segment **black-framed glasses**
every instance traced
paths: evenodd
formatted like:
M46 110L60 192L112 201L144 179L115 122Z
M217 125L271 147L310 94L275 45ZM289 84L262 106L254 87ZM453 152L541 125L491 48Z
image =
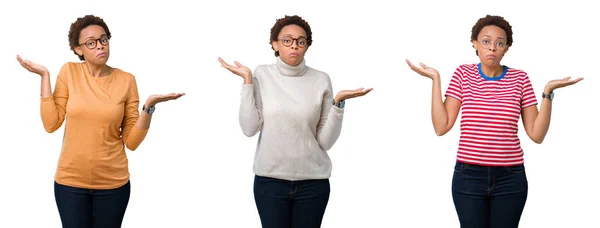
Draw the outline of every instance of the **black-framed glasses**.
M293 38L290 36L285 36L279 39L279 41L281 41L284 46L288 47L292 45L295 40L297 45L297 46L301 48L303 48L307 46L308 44L308 40L304 37Z
M109 36L103 35L100 38L96 39L89 39L82 43L78 45L84 45L89 49L93 49L97 47L98 40L104 46L108 45L110 41L108 37Z
M487 38L483 38L482 40L478 41L482 46L484 48L489 48L493 43L497 50L502 50L506 49L507 46L505 41L503 40L496 40L494 43L491 39Z

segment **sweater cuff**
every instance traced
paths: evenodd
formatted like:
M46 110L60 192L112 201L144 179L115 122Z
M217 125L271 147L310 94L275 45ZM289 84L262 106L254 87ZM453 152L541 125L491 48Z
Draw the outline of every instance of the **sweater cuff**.
M331 108L330 112L333 112L331 113L337 116L341 116L339 117L343 116L344 112L344 109L338 107L334 105L332 105Z
M243 84L242 87L241 93L243 97L252 96L254 96L254 85L252 84Z

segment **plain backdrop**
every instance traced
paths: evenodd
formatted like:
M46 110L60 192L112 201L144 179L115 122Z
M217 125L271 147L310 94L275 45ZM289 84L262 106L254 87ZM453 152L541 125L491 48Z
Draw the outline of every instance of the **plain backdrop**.
M40 77L24 70L14 58L17 54L49 68L53 89L57 72L66 61L79 61L69 48L67 36L70 24L80 17L91 13L104 18L112 33L110 65L135 74L142 101L153 93L187 92L184 97L157 106L147 138L135 152L127 151L133 191L122 227L260 227L260 220L254 203L252 163L257 139L244 136L239 126L238 115L242 79L221 67L217 60L219 56L231 63L236 59L252 69L261 64L276 62L269 44L269 32L276 19L288 15L300 15L311 24L314 42L306 54L307 65L330 74L335 91L365 87L375 88L368 96L347 101L341 137L329 152L333 163L330 199L322 227L459 227L450 191L459 134L458 124L444 137L436 137L430 119L431 81L411 71L403 60L421 61L439 70L442 76L442 91L446 90L453 71L461 64L479 62L470 43L471 28L478 19L488 14L504 16L514 28L514 43L501 63L528 72L539 102L545 84L550 80L569 76L586 78L578 84L555 91L551 127L542 145L535 144L526 135L521 123L519 134L525 154L526 170L529 182L529 194L520 227L600 227L597 217L600 213L598 154L598 64L600 50L597 12L591 1L405 1L188 1L23 1L0 2L1 147L0 152L0 227L61 227L53 191L53 178L61 146L64 127L51 135L44 131L39 113Z

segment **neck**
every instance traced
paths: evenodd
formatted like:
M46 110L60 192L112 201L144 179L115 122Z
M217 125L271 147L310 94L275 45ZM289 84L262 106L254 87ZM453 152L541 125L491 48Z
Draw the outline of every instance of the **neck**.
M504 71L504 67L500 65L493 66L489 66L482 63L481 66L481 70L484 74L485 76L490 77L497 77L501 75Z
M280 73L285 76L295 77L302 76L308 69L308 68L305 64L305 63L304 59L300 64L293 66L286 63L280 58L282 57L278 57L276 65Z
M93 77L102 77L107 76L110 74L111 70L111 68L105 64L98 65L96 64L91 63L87 61L85 63L87 67L88 71L89 74Z

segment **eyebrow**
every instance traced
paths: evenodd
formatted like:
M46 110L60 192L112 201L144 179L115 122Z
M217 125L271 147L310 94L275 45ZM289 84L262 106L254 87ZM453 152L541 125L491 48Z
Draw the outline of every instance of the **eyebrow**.
M96 38L93 36L89 36L85 38L86 40L92 38ZM100 37L107 36L107 34L101 34Z
M283 35L284 37L287 36L293 37L293 35L289 34L285 34ZM307 38L304 36L298 36L298 38Z
M490 37L491 39L491 36L489 35L482 35L485 37ZM502 37L498 37L497 39L503 39L503 40L506 38Z

